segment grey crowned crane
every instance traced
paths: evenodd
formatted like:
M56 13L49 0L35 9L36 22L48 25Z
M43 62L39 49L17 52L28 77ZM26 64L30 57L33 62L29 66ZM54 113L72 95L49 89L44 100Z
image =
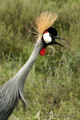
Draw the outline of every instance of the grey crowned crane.
M35 29L38 36L37 37L37 41L30 57L26 63L24 65L11 79L1 86L0 87L0 120L8 120L9 117L13 111L16 105L18 104L20 98L24 105L25 106L27 106L26 100L24 99L23 92L24 84L28 74L30 71L36 59L39 55L44 55L46 51L46 47L49 45L57 44L61 46L64 46L59 43L55 41L57 40L55 39L60 39L65 40L62 38L57 36L57 31L56 29L51 27L56 20L57 18L57 14L54 14L53 16L52 12L42 12L39 17L36 18L35 23Z

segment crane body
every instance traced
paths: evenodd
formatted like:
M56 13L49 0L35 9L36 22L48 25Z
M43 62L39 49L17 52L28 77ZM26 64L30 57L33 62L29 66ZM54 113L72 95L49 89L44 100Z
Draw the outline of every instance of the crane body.
M20 98L23 103L25 107L26 105L27 107L27 104L24 98L23 93L23 89L26 78L30 70L31 69L34 62L39 54L39 52L43 45L43 42L41 41L37 41L37 42L33 51L29 59L25 64L14 77L0 87L0 120L7 120L9 115L11 114L14 109L15 105L18 104ZM5 114L2 114L3 113Z

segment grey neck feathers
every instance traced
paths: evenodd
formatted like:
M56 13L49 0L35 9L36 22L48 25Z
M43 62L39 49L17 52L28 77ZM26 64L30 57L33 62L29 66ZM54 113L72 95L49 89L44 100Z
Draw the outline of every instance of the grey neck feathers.
M44 41L41 40L37 41L37 42L31 55L29 59L28 60L20 70L16 75L17 79L16 79L18 83L19 86L20 84L19 88L22 89L23 89L26 78L29 72L32 67L34 62L39 55L40 50L43 46L43 42Z

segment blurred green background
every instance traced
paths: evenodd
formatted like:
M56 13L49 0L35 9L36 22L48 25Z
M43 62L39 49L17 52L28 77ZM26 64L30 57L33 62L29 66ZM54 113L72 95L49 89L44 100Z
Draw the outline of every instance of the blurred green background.
M27 100L30 107L25 112L22 106L22 104L20 101L20 108L15 108L15 109L12 115L9 119L10 120L80 120L80 65L80 0L5 0L7 1L0 0L0 85L4 84L7 81L21 68L28 59L34 47L36 41L35 40L35 35L31 32L34 32L33 26L35 17L41 13L43 11L51 11L54 13L58 13L58 18L56 22L55 22L53 26L57 29L58 33L58 35L66 39L66 41L61 43L66 47L62 48L56 45L48 47L47 51L45 56L39 56L34 65L27 78L24 89L24 95L26 100Z

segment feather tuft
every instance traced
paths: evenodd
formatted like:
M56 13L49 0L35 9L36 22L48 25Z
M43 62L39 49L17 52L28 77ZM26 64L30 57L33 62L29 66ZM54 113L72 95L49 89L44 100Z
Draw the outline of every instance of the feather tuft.
M42 36L43 32L53 25L56 20L58 16L57 14L53 14L52 12L46 11L47 12L42 12L37 18L36 16L35 23L35 29L38 35L38 36Z

